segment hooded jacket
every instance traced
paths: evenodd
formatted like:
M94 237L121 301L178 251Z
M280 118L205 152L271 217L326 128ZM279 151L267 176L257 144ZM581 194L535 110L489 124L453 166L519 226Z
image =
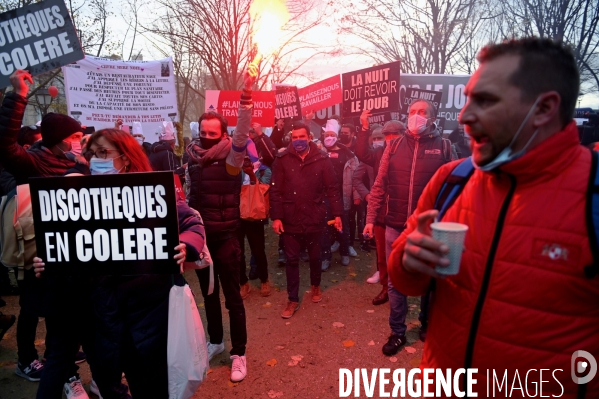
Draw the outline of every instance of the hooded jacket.
M13 92L8 92L4 98L0 112L0 158L5 169L14 176L17 185L28 183L29 177L42 177L63 176L66 171L74 166L75 162L56 155L42 145L42 141L37 142L26 151L17 141L27 102L26 98Z
M528 379L531 396L534 391L531 381L539 381L538 369L562 370L552 374L547 370L543 376L543 395L571 399L576 398L580 387L571 380L571 357L575 351L585 350L599 360L599 277L586 278L584 267L593 263L586 220L587 192L591 167L591 152L580 145L575 123L571 122L564 130L553 135L519 158L504 165L494 172L475 171L454 203L446 212L443 221L469 225L459 273L436 282L421 368L478 368L477 381L479 396L484 396L488 375L480 370L494 369L500 380L507 369L509 385L513 381L516 369L522 373L532 369L537 369ZM440 168L422 194L417 209L408 221L407 227L395 244L389 260L389 274L396 288L407 295L418 296L426 293L432 278L425 275L409 273L402 266L402 258L407 236L416 228L418 214L433 208L439 189L457 163L451 163ZM586 398L599 398L599 378L595 377L586 387Z
M281 220L286 233L319 233L326 227L326 207L324 199L328 198L333 216L343 216L343 207L338 182L331 162L326 153L320 150L314 143L309 142L309 152L303 160L291 145L285 150L277 154L272 170L270 197L270 216L272 220Z

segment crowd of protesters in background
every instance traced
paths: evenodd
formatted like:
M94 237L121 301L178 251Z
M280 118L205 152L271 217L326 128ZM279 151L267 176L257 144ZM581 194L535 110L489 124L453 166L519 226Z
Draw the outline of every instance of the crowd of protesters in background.
M390 337L381 349L385 356L395 355L406 342L407 295L420 296L420 339L425 342L423 367L441 368L475 367L501 369L559 368L579 346L599 358L599 287L594 232L589 214L589 175L596 166L589 150L582 147L572 118L580 77L570 49L548 40L531 38L490 45L480 52L480 66L466 88L467 102L460 116L460 127L447 136L436 123L436 105L423 99L412 102L404 121L390 120L381 125L369 124L370 110L365 110L356 123L334 116L314 135L312 111L301 121L275 120L270 137L252 119L252 88L257 71L252 65L245 74L237 125L230 136L227 118L210 111L192 123L182 159L175 154L176 136L172 126L161 129L158 142L148 146L141 132L105 128L85 138L80 124L69 116L51 113L43 118L40 126L21 126L31 75L19 70L10 78L14 89L6 95L0 111L0 191L3 196L32 177L171 171L182 181L187 197L177 203L181 239L174 262L197 261L206 245L214 263L214 280L207 269L196 269L205 305L208 360L226 350L220 294L222 289L230 327L231 382L243 381L247 374L246 348L248 341L244 301L252 290L249 280L260 279L260 296L271 296L264 230L268 223L279 237L279 262L285 266L288 300L280 305L280 317L290 319L300 308L300 261L309 262L310 300L315 303L322 301L321 276L333 267L333 254L338 251L340 267L348 266L357 253L376 251L376 265L366 283L381 285L381 292L371 300L373 305L389 304ZM60 279L43 277L44 259L39 258L18 282L20 315L0 315L0 338L17 320L18 376L40 383L37 398L57 398L63 389L68 398L87 398L74 364L87 358L92 372L92 391L104 398L167 398L166 340L169 288L183 284L181 275ZM459 187L457 198L442 215L444 221L458 221L469 226L459 275L443 276L433 268L446 266L448 246L431 238L430 224L438 215L439 193L446 183ZM241 219L242 187L269 184L269 218ZM34 346L38 317L46 317L46 352L41 358ZM580 389L572 381L559 380L566 397L580 397ZM4 294L13 291L6 268L1 267L0 282ZM585 384L586 397L599 397L599 382ZM460 165L472 165L460 181L452 173ZM561 248L560 256L548 252L552 245ZM71 311L83 317L73 326ZM557 395L560 389L553 383L546 389ZM251 257L244 256L247 238ZM120 381L124 372L129 387Z

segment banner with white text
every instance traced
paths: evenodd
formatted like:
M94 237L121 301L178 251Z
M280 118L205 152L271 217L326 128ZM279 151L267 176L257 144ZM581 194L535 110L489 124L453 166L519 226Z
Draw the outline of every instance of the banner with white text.
M178 223L174 177L172 172L143 173L72 177L38 178L30 179L30 187L38 257L43 258L47 275L80 275L91 276L114 275L167 274L179 273L179 268L174 259L175 247L179 244Z
M400 62L398 61L392 63L380 65L373 67L342 74L343 92L343 118L357 117L366 109L370 110L374 114L378 114L388 112L398 112L400 108L399 94L400 80Z
M206 90L205 112L217 112L227 119L229 126L236 126L237 124L239 106L241 95L241 91ZM275 91L253 91L252 95L253 109L252 122L256 122L265 127L271 127L274 125L275 111Z
M84 54L66 6L63 0L46 0L41 2L8 11L0 14L0 88L4 88L10 85L9 77L17 69L27 70L34 76L60 67L83 58Z
M125 125L131 125L135 122L140 122L146 141L151 143L158 140L163 121L179 120L178 113L175 80L171 58L151 61L124 61L86 56L85 59L64 67L65 89L69 115L79 120L83 125L92 126L96 129L114 127L115 120L122 119Z

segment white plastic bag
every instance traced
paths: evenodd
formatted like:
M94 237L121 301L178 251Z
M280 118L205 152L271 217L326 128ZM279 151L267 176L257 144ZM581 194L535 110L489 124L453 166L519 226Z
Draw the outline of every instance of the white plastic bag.
M173 286L170 291L169 298L168 333L167 354L169 399L187 399L192 397L206 376L209 368L207 348L205 333L195 301L188 285L183 286Z

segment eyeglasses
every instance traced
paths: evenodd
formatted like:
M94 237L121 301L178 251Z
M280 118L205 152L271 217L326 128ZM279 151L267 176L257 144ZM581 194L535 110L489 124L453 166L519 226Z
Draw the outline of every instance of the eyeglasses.
M100 148L94 152L90 150L85 153L85 158L89 159L93 156L97 157L95 158L107 159L109 153L119 153L119 151L117 150L102 148Z

